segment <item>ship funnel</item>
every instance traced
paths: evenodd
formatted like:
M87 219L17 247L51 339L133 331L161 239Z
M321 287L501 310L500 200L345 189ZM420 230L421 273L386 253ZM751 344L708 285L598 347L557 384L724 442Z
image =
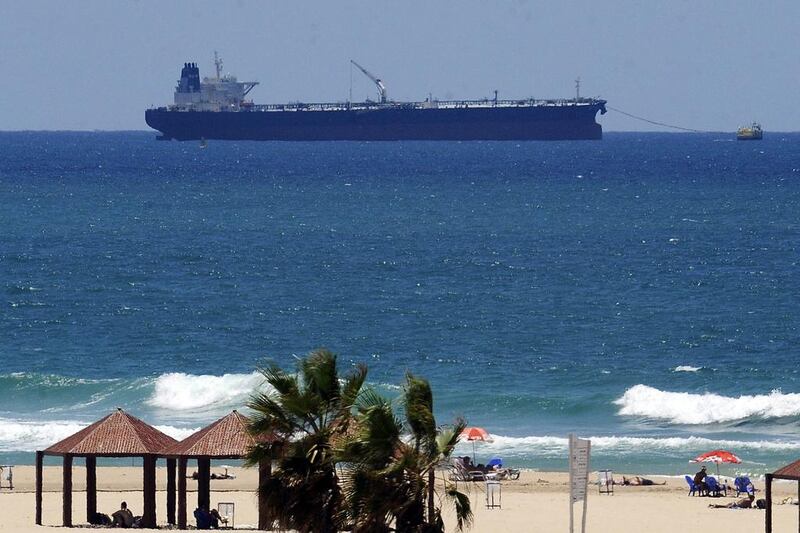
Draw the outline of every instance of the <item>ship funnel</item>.
M199 70L195 63L186 62L181 71L181 77L178 85L177 92L183 93L200 92L200 83Z

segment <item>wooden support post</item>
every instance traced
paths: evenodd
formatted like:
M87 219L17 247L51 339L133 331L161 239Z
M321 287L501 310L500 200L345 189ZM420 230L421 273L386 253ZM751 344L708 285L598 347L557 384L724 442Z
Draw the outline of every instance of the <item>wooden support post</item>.
M96 473L96 457L91 457L87 456L85 460L86 472L86 500L87 522L91 524L94 520L94 518L97 513L97 496Z
M187 460L184 456L178 459L178 470L177 474L178 490L178 512L177 521L179 529L187 529L187 511L186 507L187 501L186 486Z
M44 453L41 451L36 451L35 492L35 525L42 525L42 499L43 477L43 459Z
M63 460L63 482L62 486L63 496L63 508L62 515L64 527L72 527L72 473L73 455L64 455Z
M143 504L142 527L151 529L155 528L157 520L156 513L156 456L152 455L145 455L143 458Z
M271 460L262 460L259 464L258 501L258 530L272 530L272 519L270 515L263 489L266 485L271 475Z
M173 525L176 523L175 518L175 514L176 500L175 496L176 488L176 459L172 458L167 460L167 484L166 488L167 494L167 523Z
M772 533L772 481L773 477L772 474L766 474L765 478L766 490L765 529L765 533Z
M210 458L197 458L198 472L198 507L203 509L210 510Z

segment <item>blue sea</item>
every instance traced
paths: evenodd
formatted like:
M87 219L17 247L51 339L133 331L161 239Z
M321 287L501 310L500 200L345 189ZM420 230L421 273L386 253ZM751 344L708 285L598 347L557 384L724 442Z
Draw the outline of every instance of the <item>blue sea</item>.
M544 470L565 470L568 434L592 439L592 467L642 473L682 474L697 469L688 459L717 447L735 452L744 463L727 469L759 474L800 458L800 134L767 133L763 142L735 142L732 134L609 133L599 142L208 143L156 142L154 132L20 133L0 134L0 463L32 464L34 450L42 449L120 406L179 439L243 404L262 382L256 368L271 361L292 370L298 358L320 346L338 353L342 369L366 362L371 387L396 398L406 371L426 377L433 384L438 422L446 423L459 415L491 432L495 441L475 445L478 462L500 454L507 464Z

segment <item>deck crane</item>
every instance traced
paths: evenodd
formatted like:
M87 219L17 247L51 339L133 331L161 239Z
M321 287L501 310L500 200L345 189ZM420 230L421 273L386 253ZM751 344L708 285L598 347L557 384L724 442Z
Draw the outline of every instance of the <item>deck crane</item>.
M351 63L354 65L376 85L378 89L380 97L380 103L384 104L387 102L386 87L383 82L363 67L351 59Z

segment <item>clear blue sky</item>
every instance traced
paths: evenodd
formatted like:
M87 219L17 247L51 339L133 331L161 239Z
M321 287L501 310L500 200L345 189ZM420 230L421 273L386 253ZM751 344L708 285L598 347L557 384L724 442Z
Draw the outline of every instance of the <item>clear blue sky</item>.
M387 81L390 99L423 100L429 92L440 98L482 98L499 89L501 98L573 96L575 77L582 77L582 95L606 97L610 105L652 119L698 129L731 130L755 118L771 131L800 131L800 55L797 26L800 21L800 1L679 0L529 1L352 1L346 0L280 1L140 1L78 0L74 1L10 0L0 3L2 93L0 97L0 130L41 129L147 129L143 117L146 106L169 103L183 61L197 61L204 76L212 73L212 52L218 49L225 62L225 71L261 83L251 94L257 103L347 100L350 81L349 58L355 59ZM600 119L606 130L659 130L611 112ZM355 73L353 99L375 98L372 83Z

